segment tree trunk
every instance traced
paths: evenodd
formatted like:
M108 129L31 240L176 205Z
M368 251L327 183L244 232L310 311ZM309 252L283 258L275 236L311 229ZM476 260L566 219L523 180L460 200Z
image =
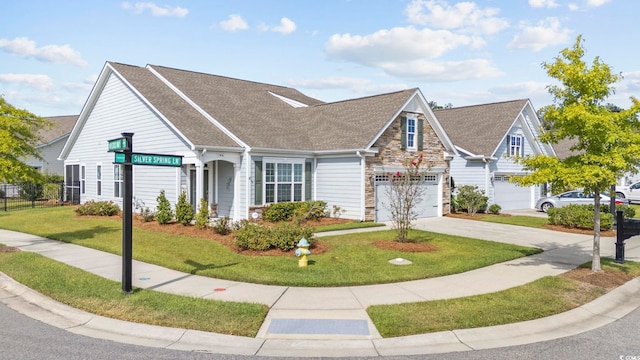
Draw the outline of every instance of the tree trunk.
M594 237L593 246L592 269L593 272L597 272L601 271L600 256L600 206L601 208L600 199L600 190L596 189L594 192L594 200L595 204L594 211Z

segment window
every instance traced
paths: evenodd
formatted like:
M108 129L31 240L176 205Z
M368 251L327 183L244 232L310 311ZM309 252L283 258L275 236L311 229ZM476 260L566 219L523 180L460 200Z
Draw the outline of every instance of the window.
M297 201L303 201L303 186L304 182L303 169L303 163L275 162L265 161L265 203L271 203Z
M96 186L97 196L101 196L101 192L102 174L102 167L101 165L97 165L96 168Z
M406 140L407 148L410 149L414 149L415 151L416 145L416 119L411 118L407 118L407 129L406 134L407 138Z
M122 197L123 195L122 191L123 179L123 167L120 165L114 165L114 197Z
M83 164L80 168L81 175L80 178L80 188L81 194L85 194L86 176L86 168Z
M509 147L509 156L523 156L523 148L524 140L522 136L510 136Z

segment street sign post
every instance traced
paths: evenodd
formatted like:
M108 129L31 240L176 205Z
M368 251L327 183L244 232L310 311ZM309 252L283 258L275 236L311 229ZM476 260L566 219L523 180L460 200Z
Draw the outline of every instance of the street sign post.
M124 167L123 176L123 190L122 243L122 289L124 293L128 294L132 293L132 208L133 176L132 165L164 166L177 167L182 166L182 156L140 153L133 153L133 146L132 141L133 133L121 133L122 137L108 141L108 152L114 152L114 164L120 164Z

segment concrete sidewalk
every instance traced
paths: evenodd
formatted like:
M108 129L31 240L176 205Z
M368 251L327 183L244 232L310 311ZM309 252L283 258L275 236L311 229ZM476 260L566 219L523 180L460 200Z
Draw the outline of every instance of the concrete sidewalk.
M144 345L237 354L249 354L269 356L362 356L416 354L470 350L480 348L506 346L546 340L578 333L615 321L640 305L640 281L635 280L592 303L563 314L523 323L479 329L460 330L398 338L382 339L366 313L367 306L461 297L498 291L527 283L545 276L561 274L591 259L592 235L579 235L522 227L443 217L418 220L417 227L425 230L542 248L543 253L459 274L437 278L378 285L332 288L304 288L250 284L191 275L136 261L133 265L133 285L140 288L218 300L262 303L271 308L256 338L244 338L179 329L169 329L129 323L100 317L70 309L38 295L5 277L0 278L0 300L21 311L27 312L35 307L41 315L45 308L53 319L53 323L77 333ZM104 252L15 232L0 230L0 242L27 251L35 252L115 281L121 281L121 257ZM629 239L626 249L626 259L640 262L640 241ZM601 238L601 256L613 256L615 250L613 238ZM364 229L375 232L381 228Z

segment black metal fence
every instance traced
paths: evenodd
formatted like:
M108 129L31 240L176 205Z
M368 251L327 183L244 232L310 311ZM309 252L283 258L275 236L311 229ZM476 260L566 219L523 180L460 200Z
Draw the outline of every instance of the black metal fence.
M10 211L31 208L60 206L67 204L79 204L79 192L75 193L75 187L70 187L61 182L55 183L35 184L31 183L13 184L0 184L0 211Z

